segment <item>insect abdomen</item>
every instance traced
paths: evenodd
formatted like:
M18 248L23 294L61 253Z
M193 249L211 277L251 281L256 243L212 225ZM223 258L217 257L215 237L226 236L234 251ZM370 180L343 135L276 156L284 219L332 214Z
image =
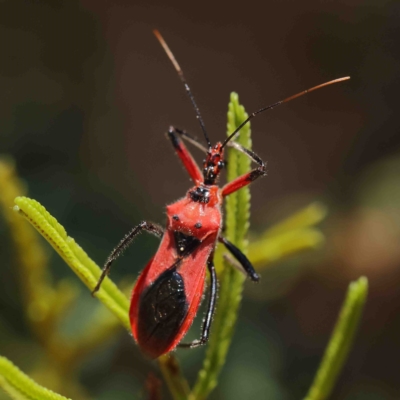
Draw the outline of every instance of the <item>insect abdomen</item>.
M183 278L174 268L166 271L158 277L156 281L144 291L140 297L139 304L137 326L137 340L142 350L152 357L155 358L166 352L174 341L181 326L187 315L188 307Z

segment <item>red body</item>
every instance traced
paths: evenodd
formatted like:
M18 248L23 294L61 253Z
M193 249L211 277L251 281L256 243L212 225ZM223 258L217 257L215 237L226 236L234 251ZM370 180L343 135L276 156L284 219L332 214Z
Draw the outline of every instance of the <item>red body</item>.
M190 327L197 313L203 294L207 266L211 274L210 297L209 309L203 327L202 339L184 347L195 347L206 342L215 306L217 288L213 255L217 240L221 240L220 233L222 222L221 205L224 197L249 184L265 170L254 170L228 183L221 189L214 183L224 165L223 148L221 142L208 149L206 158L203 163L203 174L198 166L174 130L170 128L169 134L175 150L196 186L189 190L184 198L167 207L167 222L166 229L162 236L160 247L139 277L132 293L130 309L130 319L133 336L143 352L154 359L174 349L180 342ZM243 265L248 265L254 280L260 279L244 255L238 255L239 249L233 249L233 245L225 241L224 243L241 261ZM123 248L123 244L116 249Z
M219 188L215 185L209 187L210 195L208 203L195 202L191 198L190 193L193 189L189 191L185 197L167 207L167 221L166 230L157 252L140 275L134 288L132 294L130 310L130 318L133 336L143 351L151 357L155 358L174 349L189 329L197 313L203 295L207 261L214 249L219 235L222 217L220 204L222 200ZM188 305L187 313L173 339L167 342L160 348L155 348L151 343L140 339L138 328L139 311L142 293L154 283L159 277L163 273L174 265L179 256L175 239L174 232L181 232L186 235L199 239L202 243L197 249L182 260L177 269L184 282L186 300Z

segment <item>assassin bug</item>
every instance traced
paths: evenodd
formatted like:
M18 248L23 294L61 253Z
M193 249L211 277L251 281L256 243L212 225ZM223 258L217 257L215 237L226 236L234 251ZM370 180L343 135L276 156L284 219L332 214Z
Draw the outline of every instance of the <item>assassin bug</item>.
M162 240L156 253L139 276L132 293L129 315L133 336L143 352L152 358L156 358L173 350L178 346L192 348L205 344L208 340L217 297L217 280L213 257L217 241L221 242L233 256L249 278L256 283L260 279L247 257L233 244L221 235L222 217L221 207L223 198L233 193L266 174L266 165L258 155L231 140L239 133L240 129L259 113L273 108L310 92L331 84L349 79L344 77L321 84L254 112L229 135L224 142L212 146L207 134L202 117L181 69L174 56L159 32L155 30L154 33L176 70L193 106L207 145L206 148L185 131L172 127L168 129L168 136L174 149L194 183L194 185L183 198L172 204L167 206L167 222L165 231L158 225L144 221L130 231L112 252L106 262L93 294L98 291L112 264L133 241L138 234L145 231L155 235ZM219 188L216 184L219 175L225 164L224 157L224 150L227 145L247 155L258 167ZM210 275L210 293L207 312L204 321L200 339L188 344L179 344L196 316L203 294L206 272L206 265ZM201 171L181 139L185 139L204 150L206 154Z

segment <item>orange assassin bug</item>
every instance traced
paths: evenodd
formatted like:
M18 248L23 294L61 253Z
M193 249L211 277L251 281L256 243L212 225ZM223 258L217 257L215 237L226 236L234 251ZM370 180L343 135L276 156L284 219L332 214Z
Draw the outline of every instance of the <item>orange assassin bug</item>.
M194 185L183 198L172 204L167 206L167 221L165 230L157 224L144 221L132 229L113 250L106 262L93 294L99 290L102 282L109 272L112 264L131 244L138 234L145 231L162 239L156 253L141 273L133 289L129 313L133 337L143 352L151 358L156 358L175 349L177 346L193 348L205 344L208 340L217 298L217 279L213 259L214 251L218 241L224 245L237 261L251 280L256 282L260 279L249 260L236 246L221 235L222 217L221 206L224 198L251 183L266 174L265 164L257 154L232 140L239 134L242 127L258 114L325 86L349 79L345 77L329 81L301 92L254 112L229 135L224 141L212 146L199 110L181 69L173 54L159 32L155 29L154 34L170 59L182 82L193 106L207 145L206 148L187 132L171 126L168 131L168 136L176 153L193 181ZM256 168L226 184L221 188L216 185L220 172L225 167L224 152L226 145L242 152L256 164ZM203 295L207 266L210 276L210 293L206 315L204 320L200 339L187 344L180 343L190 327L197 313ZM201 170L184 144L182 138L206 151L206 156Z

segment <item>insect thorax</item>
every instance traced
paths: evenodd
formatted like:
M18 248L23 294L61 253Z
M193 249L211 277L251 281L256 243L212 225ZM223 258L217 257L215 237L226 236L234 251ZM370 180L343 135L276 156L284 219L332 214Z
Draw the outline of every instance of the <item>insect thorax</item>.
M194 188L194 190L189 191L189 193L191 200L195 201L195 202L207 204L209 202L210 198L210 192L209 188L202 186L198 186Z

